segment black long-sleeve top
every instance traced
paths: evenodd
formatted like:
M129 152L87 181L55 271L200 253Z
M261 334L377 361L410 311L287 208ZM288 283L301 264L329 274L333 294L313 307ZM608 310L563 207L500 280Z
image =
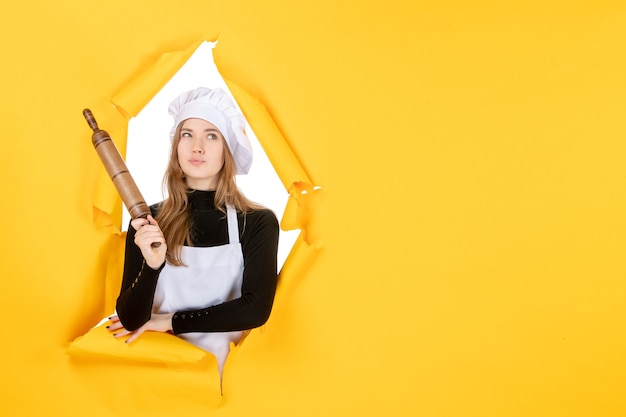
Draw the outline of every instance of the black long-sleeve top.
M190 332L220 332L252 329L265 323L270 315L277 284L277 269L276 262L278 239L278 222L273 212L267 209L260 209L247 214L237 213L240 238L244 261L243 279L240 298L198 310L180 311L175 313L172 320L174 334ZM116 308L119 319L126 329L132 331L138 329L151 318L153 301L159 275L163 266L156 271L146 264L139 248L134 242L135 230L129 225L126 239L125 258L121 290L117 300ZM214 207L215 191L204 191L194 190L189 193L189 206L191 211L192 237L192 246L201 247L219 246L229 243L227 220L226 215ZM158 212L159 203L151 207L154 216Z

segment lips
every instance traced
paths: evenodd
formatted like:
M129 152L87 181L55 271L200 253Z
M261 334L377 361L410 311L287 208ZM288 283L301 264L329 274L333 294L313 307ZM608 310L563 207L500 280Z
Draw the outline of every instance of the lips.
M201 159L197 159L193 158L195 159L190 159L189 162L194 165L199 165L204 163L205 161Z

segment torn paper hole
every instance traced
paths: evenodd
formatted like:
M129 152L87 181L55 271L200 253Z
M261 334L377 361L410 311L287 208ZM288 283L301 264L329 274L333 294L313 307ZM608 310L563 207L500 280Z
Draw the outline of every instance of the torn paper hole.
M149 205L161 201L164 197L161 186L161 180L169 159L170 145L169 132L173 122L167 111L169 103L180 93L200 86L219 87L229 92L228 87L217 69L213 59L213 52L216 42L203 42L163 88L152 98L136 117L130 120L128 133L126 163L138 187ZM283 215L289 196L275 170L249 125L247 131L253 147L254 160L249 174L237 177L237 184L247 197L273 210L279 220ZM278 258L278 270L281 269L299 234L299 230L280 231ZM125 208L122 223L123 231L127 228L130 217Z
M149 205L163 198L160 185L166 163L162 162L156 173L146 169L153 164L154 148L161 146L166 149L162 154L166 162L169 151L169 133L171 121L166 111L169 102L181 92L190 90L200 85L221 87L231 92L249 122L263 137L264 153L251 128L248 133L255 149L255 165L264 158L276 186L268 187L269 179L265 178L261 186L249 187L242 183L244 178L254 178L254 174L239 177L239 184L248 197L273 209L280 218L284 230L294 230L292 241L301 242L288 252L292 243L285 244L285 232L281 237L285 249L279 262L285 261L285 268L281 268L277 300L298 276L302 276L303 269L313 257L311 253L319 248L317 235L311 239L311 234L304 233L312 210L311 198L321 187L314 185L262 103L231 81L222 80L213 62L212 49L216 44L205 42L184 50L166 54L155 67L132 82L111 100L124 117L137 117L129 122L126 163ZM274 206L264 199L270 189L281 194L287 203ZM80 350L99 357L107 354L117 358L118 353L110 351L111 347L105 347L104 352L96 351L102 345L96 341L94 352L89 348ZM153 107L159 115L152 118L145 128L138 128L137 121ZM197 60L205 62L200 66L200 79L191 78L185 71ZM134 167L135 155L150 157ZM140 137L149 139L144 142L135 139L135 130L140 132ZM155 198L149 189L156 184L158 191ZM216 82L209 81L210 71L217 75ZM165 85L152 99L148 99L161 85ZM155 107L158 96L164 96L161 104ZM154 346L148 350L159 354L158 346ZM258 189L262 194L261 199L254 196ZM95 334L98 328L93 328L87 335ZM308 195L298 194L303 190L307 190ZM164 126L156 127L159 123L167 121ZM129 216L125 216L124 227L128 222ZM156 128L151 133L147 128Z

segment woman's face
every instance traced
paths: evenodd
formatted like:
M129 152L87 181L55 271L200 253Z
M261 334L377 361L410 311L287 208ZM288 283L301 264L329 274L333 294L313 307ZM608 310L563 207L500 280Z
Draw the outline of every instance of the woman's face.
M180 131L180 139L177 146L179 164L186 176L186 183L190 188L200 190L213 190L217 187L218 179L218 175L224 164L224 140L220 131L211 123L202 119L193 118L183 121Z

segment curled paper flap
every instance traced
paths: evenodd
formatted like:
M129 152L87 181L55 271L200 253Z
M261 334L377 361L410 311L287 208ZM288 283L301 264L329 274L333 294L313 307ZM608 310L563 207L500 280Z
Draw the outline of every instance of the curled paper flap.
M151 68L143 72L127 84L126 87L116 94L112 99L115 106L124 114L134 118L144 107L184 64L203 41L196 41L186 49L177 51L167 52L161 55Z
M280 223L283 230L305 229L310 215L308 201L302 197L309 192L318 191L321 187L315 186L286 140L284 136L263 104L234 82L226 80L229 89L237 101L264 150L287 191L291 195ZM309 244L313 243L310 239L304 238Z
M187 366L197 364L207 355L205 351L171 334L156 332L146 332L139 338L131 344L127 344L122 340L114 338L108 330L102 324L93 328L84 335L75 339L68 348L67 353L78 358L94 360L118 360L162 364L173 366Z
M287 191L294 182L302 182L312 184L312 182L291 148L264 105L237 84L229 80L225 80L226 84L238 103L248 122L254 131L269 159Z

